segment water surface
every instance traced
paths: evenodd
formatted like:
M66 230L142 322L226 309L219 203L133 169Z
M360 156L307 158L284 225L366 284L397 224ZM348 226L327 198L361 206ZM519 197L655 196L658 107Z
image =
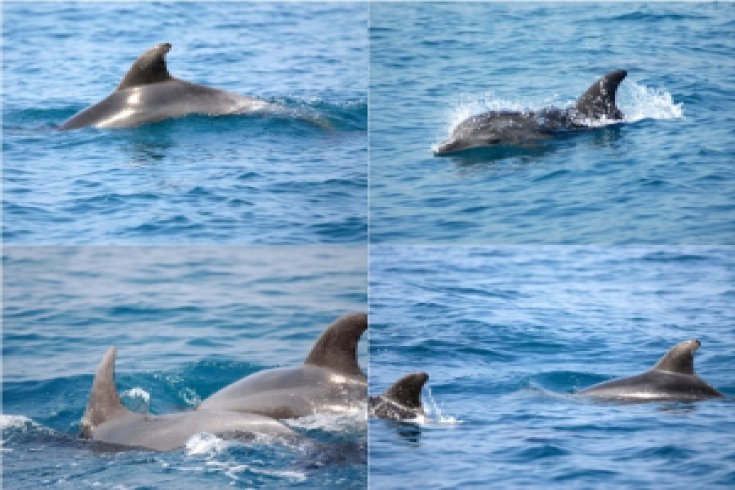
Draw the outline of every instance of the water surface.
M614 488L727 488L735 484L735 417L733 409L735 350L735 258L732 247L470 247L372 246L370 270L370 393L379 393L405 373L422 370L431 375L422 397L430 416L422 424L399 424L378 420L370 420L370 485L375 488ZM659 403L627 404L598 402L573 395L575 391L606 380L640 373L652 367L674 344L695 337L703 343L695 357L695 369L700 376L729 397L693 403Z
M6 247L3 264L3 407L1 416L4 488L186 488L252 487L365 488L367 472L365 411L333 416L317 415L287 421L304 439L291 443L268 438L242 442L227 442L208 434L191 437L186 448L166 453L145 451L101 452L78 437L79 425L98 363L108 346L118 346L117 383L124 403L133 410L162 414L194 409L207 395L244 376L267 368L301 365L314 342L328 324L347 311L366 311L366 256L364 247L317 246L247 247ZM362 341L359 354L366 370L367 345Z
M371 5L370 26L370 224L371 242L400 243L548 244L735 243L735 137L735 80L730 59L735 48L733 4L639 4L635 3L573 4L417 3L376 3ZM548 106L567 107L603 74L622 68L630 73L618 91L618 105L626 115L625 123L525 147L508 147L477 153L435 158L431 152L464 117L491 110L538 110Z
M144 3L3 3L4 240L8 243L45 244L287 243L364 242L367 235L367 5L350 3ZM122 130L84 129L62 132L55 128L70 116L112 93L134 60L148 48L164 41L174 45L167 57L169 70L174 77L241 94L260 97L286 108L285 116L193 116Z

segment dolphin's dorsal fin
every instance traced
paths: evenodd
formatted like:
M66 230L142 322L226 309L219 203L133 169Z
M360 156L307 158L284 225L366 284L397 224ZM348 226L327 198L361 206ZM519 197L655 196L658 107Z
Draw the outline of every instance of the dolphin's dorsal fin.
M304 363L310 364L334 370L344 374L364 377L357 361L357 345L362 334L368 327L367 315L363 313L352 313L341 317L334 321L322 334L316 342Z
M383 393L383 398L396 402L405 407L418 409L422 408L421 401L421 392L422 388L429 378L428 374L424 372L419 372L408 374L397 381Z
M171 80L172 78L168 72L165 59L165 55L171 50L171 43L161 43L142 54L133 64L121 81L116 90L120 90L132 87Z
M658 370L676 373L694 375L694 353L701 345L701 341L694 339L679 343L660 359L653 369Z
M97 370L86 409L81 422L82 430L82 435L86 437L91 437L92 430L97 426L109 420L114 416L122 411L127 412L120 400L117 390L114 373L116 352L116 347L110 347L106 352Z
M591 85L583 95L578 98L575 107L577 114L583 117L592 118L598 118L605 117L609 119L622 119L623 115L616 105L616 92L619 85L627 75L627 71L623 70L616 70L604 76Z

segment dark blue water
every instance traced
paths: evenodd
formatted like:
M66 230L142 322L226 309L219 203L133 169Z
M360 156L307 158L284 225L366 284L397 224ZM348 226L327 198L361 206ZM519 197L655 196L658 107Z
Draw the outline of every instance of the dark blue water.
M372 246L370 270L370 392L380 392L405 372L424 370L431 376L422 398L431 415L423 425L397 424L379 420L370 422L370 485L374 488L656 488L714 488L735 486L735 424L733 367L735 363L735 251L732 247L587 248L565 247L427 247ZM703 343L694 360L697 374L731 398L693 403L620 404L593 402L571 392L599 382L648 370L673 344L696 337Z
M345 312L366 310L366 255L364 247L157 247L6 247L4 256L3 373L2 447L4 488L201 488L244 487L365 488L367 473L365 413L305 417L287 422L305 438L297 444L280 441L226 442L211 436L194 436L185 449L164 453L132 450L120 453L97 453L77 435L96 367L108 345L118 346L117 382L124 401L130 408L166 414L194 408L206 396L235 380L265 368L300 365L323 328ZM361 342L360 355L366 368L367 342Z
M735 243L735 73L731 59L735 48L735 7L732 3L684 4L566 4L426 3L372 3L370 19L370 230L372 242L411 243L566 243L629 244L652 243ZM526 148L508 148L436 159L431 148L447 137L452 127L471 114L500 109L517 110L569 105L598 77L620 67L630 72L618 91L618 104L626 116L624 123Z
M277 243L364 242L367 235L367 4L340 3L317 4L205 2L146 3L3 3L4 240L9 243L50 244L111 243ZM170 73L178 78L246 95L258 96L287 107L287 115L263 116L187 117L131 129L56 131L56 125L112 92L133 61L150 47L164 41L174 45L167 58Z

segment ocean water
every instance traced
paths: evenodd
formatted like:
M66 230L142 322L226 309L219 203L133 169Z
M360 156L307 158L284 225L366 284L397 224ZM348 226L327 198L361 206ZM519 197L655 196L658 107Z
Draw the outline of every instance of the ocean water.
M490 247L390 246L371 247L370 282L370 392L378 394L404 373L423 370L431 376L422 397L429 416L423 423L400 423L371 419L369 426L370 488L731 488L735 483L735 381L732 374L735 363L735 250L731 247L642 247L510 246ZM597 402L572 394L576 390L613 378L637 374L650 368L673 344L696 337L703 343L695 357L695 371L729 398L689 403L626 404Z
M731 3L674 4L612 3L597 4L431 3L371 3L370 24L370 234L372 243L558 244L735 243L735 132L735 73L731 59L735 48L735 6ZM599 77L619 67L629 71L618 92L618 104L626 116L623 123L525 148L507 147L437 159L431 149L447 137L454 126L469 115L498 109L518 110L568 106Z
M3 237L7 244L50 244L285 243L292 244L365 242L367 234L367 78L368 70L367 3L134 2L130 3L3 2ZM182 79L267 100L286 107L286 115L194 116L123 130L85 129L61 132L56 129L64 120L111 93L134 60L150 47L164 41L174 45L167 58L170 74Z
M117 384L124 402L131 409L161 414L190 410L211 393L244 376L268 368L302 364L313 343L327 325L347 311L366 311L366 253L364 247L335 245L327 248L316 246L248 247L4 247L3 316L2 453L3 489L44 488L213 488L238 487L365 488L367 475L366 417L364 412L332 416L319 415L287 421L304 439L293 443L264 438L247 442L227 442L210 435L193 436L184 449L163 453L147 451L100 452L77 436L96 367L110 344L118 347ZM362 366L367 369L367 346L364 340L358 348Z

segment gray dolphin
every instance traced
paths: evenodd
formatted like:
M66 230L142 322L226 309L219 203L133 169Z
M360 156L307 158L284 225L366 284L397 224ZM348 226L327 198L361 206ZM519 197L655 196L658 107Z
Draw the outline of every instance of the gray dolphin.
M702 345L698 339L681 342L664 355L652 369L641 374L598 384L583 390L578 393L598 398L631 401L663 401L670 400L691 401L724 396L694 373L694 352Z
M170 450L184 446L193 435L204 432L220 435L233 436L251 436L259 434L265 434L277 436L296 436L295 432L277 420L260 415L221 411L202 412L192 411L157 416L132 412L122 405L117 390L114 373L116 349L111 346L103 357L96 374L86 410L81 421L81 432L83 437L99 442L164 451Z
M463 121L454 128L450 137L439 145L434 151L435 155L440 156L463 150L498 145L515 145L542 140L565 131L578 130L589 127L591 121L603 119L612 120L621 120L624 116L615 104L616 90L628 73L624 70L616 70L599 79L587 89L583 95L578 98L574 106L566 109L549 108L536 112L494 111L473 116Z
M338 413L360 408L367 398L367 386L366 379L357 362L356 352L359 339L368 326L366 313L354 313L343 316L332 323L317 340L302 366L270 369L255 373L229 385L205 399L197 409L202 412L212 410L231 410L255 413L280 419L293 418L319 413Z
M171 43L162 43L143 53L132 65L114 92L100 102L79 112L61 125L59 129L72 129L90 126L101 128L124 128L192 114L216 115L242 113L263 110L274 106L260 99L240 95L180 80L171 76L167 69L165 56L171 48Z
M387 389L383 394L369 398L369 411L371 415L380 418L396 420L401 420L414 419L425 414L421 401L421 392L422 388L429 378L428 374L424 372L417 372L404 376Z

